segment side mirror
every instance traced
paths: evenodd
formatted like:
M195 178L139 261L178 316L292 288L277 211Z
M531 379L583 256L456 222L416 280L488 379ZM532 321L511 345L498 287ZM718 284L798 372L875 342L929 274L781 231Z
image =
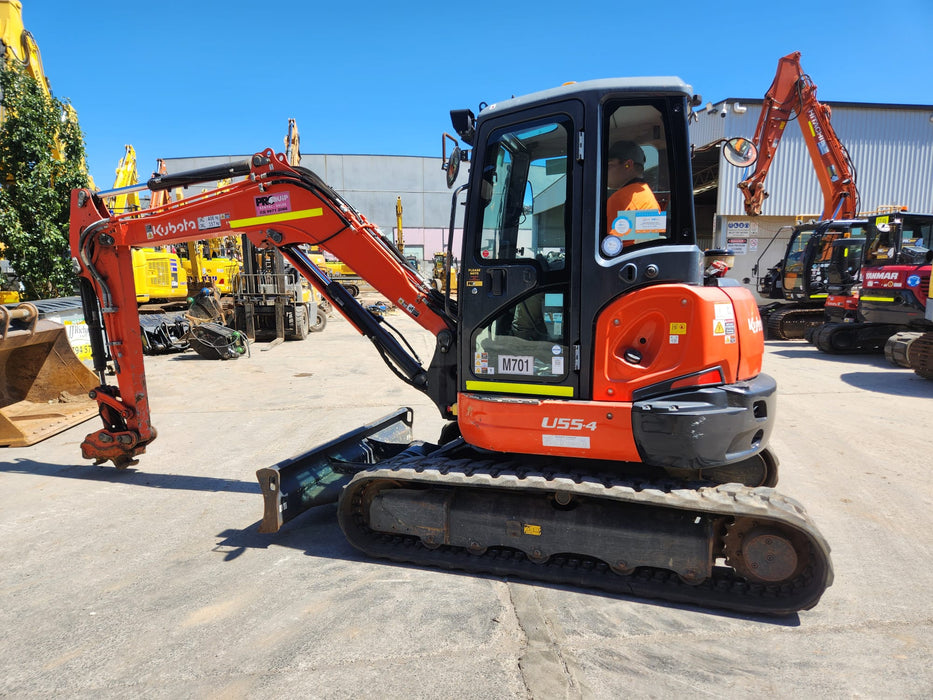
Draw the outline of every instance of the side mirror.
M723 146L723 154L728 163L737 167L747 167L755 163L758 157L758 152L756 146L750 140L740 137L735 137L727 140Z
M458 176L462 157L462 153L455 139L445 132L442 137L442 162L441 167L446 173L446 181L448 189L452 188ZM446 148L448 138L454 144L453 149L448 159L446 153Z

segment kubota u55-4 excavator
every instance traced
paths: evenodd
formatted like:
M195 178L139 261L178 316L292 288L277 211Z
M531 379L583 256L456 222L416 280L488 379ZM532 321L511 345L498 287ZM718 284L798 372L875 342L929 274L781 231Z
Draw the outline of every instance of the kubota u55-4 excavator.
M437 444L410 440L411 412L407 408L290 461L257 471L267 502L261 531L274 531L311 505L338 501L339 524L352 544L369 555L417 564L582 585L626 594L743 611L782 614L814 606L833 578L828 546L799 504L773 490L778 462L767 448L775 417L775 381L761 372L764 346L760 319L752 295L738 286L704 286L702 253L696 245L687 123L692 90L676 78L604 80L573 84L487 106L476 117L467 109L450 113L461 141L473 148L466 156L457 147L446 166L450 185L463 159L471 161L469 183L454 191L452 214L467 191L459 300L449 299L409 265L381 232L316 175L268 149L243 162L154 178L141 187L157 190L227 177L246 178L213 192L129 215L112 215L91 190L73 192L71 233L101 386L95 391L104 425L82 443L84 457L126 468L156 436L150 418L131 269L130 246L245 232L256 246L275 247L373 344L398 377L429 396L450 423ZM382 322L315 267L303 248L315 244L345 262L437 339L433 359L426 367ZM657 199L657 209L606 209L609 167L635 170ZM625 140L625 161L609 160L610 148ZM114 366L118 386L104 385L106 363Z

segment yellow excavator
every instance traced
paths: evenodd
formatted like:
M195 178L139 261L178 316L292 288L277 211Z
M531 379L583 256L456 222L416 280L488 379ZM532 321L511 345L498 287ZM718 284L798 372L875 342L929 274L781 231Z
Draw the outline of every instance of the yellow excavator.
M134 282L137 290L137 302L142 305L152 302L186 302L188 295L187 274L183 268L181 258L171 250L156 248L132 248ZM138 170L135 150L132 145L125 145L125 154L117 166L113 188L114 195L105 198L105 203L113 214L122 214L140 209L139 193L132 188L138 183Z
M98 407L89 394L99 382L94 373L80 362L73 351L64 325L45 319L36 303L19 303L19 294L11 291L0 296L0 360L0 446L14 447L31 445L97 415ZM17 62L33 77L51 98L51 92L43 70L39 49L32 35L25 29L22 18L22 3L18 0L0 0L0 52L5 63ZM52 148L54 157L62 159L62 149L58 146ZM66 118L76 118L72 109ZM0 107L0 123L5 118Z

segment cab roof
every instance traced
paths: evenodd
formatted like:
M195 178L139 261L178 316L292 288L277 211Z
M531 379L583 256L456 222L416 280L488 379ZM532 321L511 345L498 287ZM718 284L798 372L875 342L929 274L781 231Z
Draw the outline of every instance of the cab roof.
M628 93L652 96L681 95L691 98L693 88L677 77L671 76L643 77L611 78L569 83L556 87L501 101L487 106L480 113L479 117L488 117L494 114L531 107L538 104L574 98L585 93L596 93L602 96L610 94Z

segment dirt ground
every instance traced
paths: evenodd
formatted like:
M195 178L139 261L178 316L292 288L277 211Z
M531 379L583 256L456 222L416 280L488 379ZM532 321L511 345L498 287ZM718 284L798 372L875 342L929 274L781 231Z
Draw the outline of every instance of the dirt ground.
M415 437L434 440L443 422L431 403L396 379L345 320L333 316L324 332L266 350L256 343L248 356L231 362L208 361L190 353L147 358L153 422L160 434L136 467L122 472L81 460L79 442L98 425L91 421L31 447L0 450L0 697L272 698L277 697L499 698L728 697L929 698L933 693L933 546L933 485L930 437L933 433L933 384L875 358L826 357L802 342L768 341L765 368L779 383L778 419L772 446L782 462L778 490L802 502L832 547L836 581L815 609L785 618L756 617L643 601L582 590L394 565L366 559L344 541L331 505L303 515L274 536L257 534L262 507L255 470L289 458L404 405L415 408ZM426 363L433 341L397 313L389 321L405 331Z

